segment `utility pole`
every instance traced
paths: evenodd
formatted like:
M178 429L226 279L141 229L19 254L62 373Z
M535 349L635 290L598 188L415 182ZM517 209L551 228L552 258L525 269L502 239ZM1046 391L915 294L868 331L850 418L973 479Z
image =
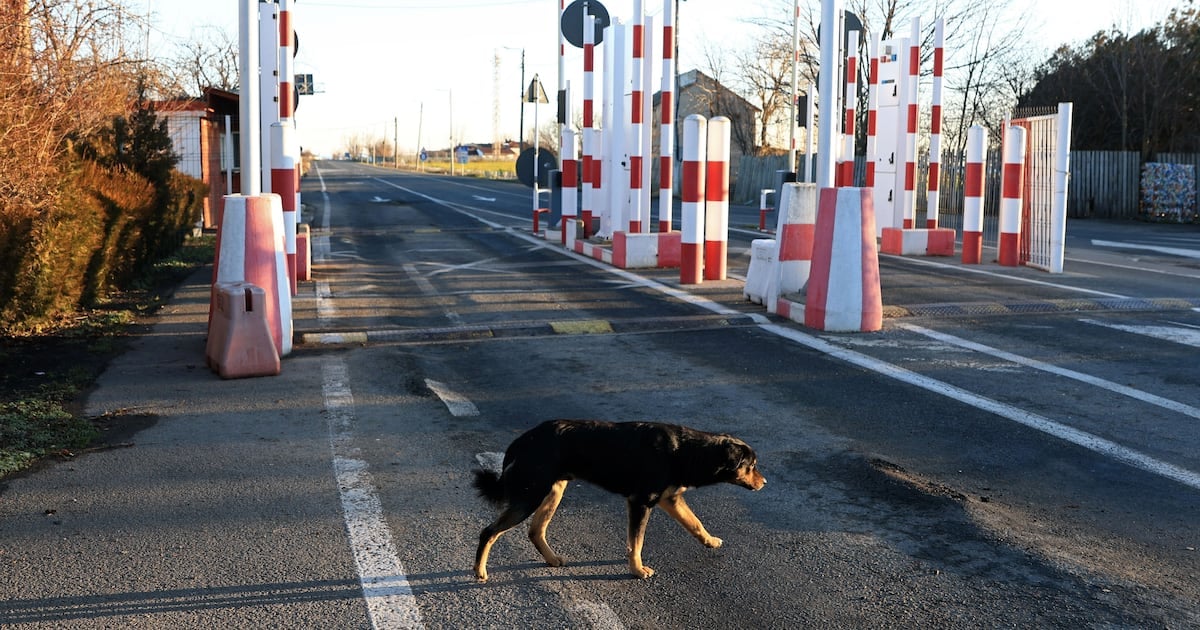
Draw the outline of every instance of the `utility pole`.
M398 170L399 169L398 154L398 117L394 117L394 128L393 151L393 158L394 168Z

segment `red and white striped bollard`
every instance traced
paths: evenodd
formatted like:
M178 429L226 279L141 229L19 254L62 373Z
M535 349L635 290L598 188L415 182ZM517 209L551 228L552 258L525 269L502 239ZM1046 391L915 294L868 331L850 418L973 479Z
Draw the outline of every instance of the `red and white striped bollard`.
M729 221L729 165L731 130L730 118L717 116L708 121L707 134L705 197L705 248L704 279L709 280L725 280L727 275L728 229Z
M963 264L978 264L982 261L983 221L986 153L985 130L981 125L973 125L968 129L968 133L964 187L964 204L962 260Z
M705 232L706 179L707 121L703 116L693 114L684 119L682 126L681 201L681 263L680 284L698 284L702 282L704 265L702 244Z
M1006 132L1002 178L1002 196L999 221L1000 232L998 247L998 263L1003 266L1018 266L1020 262L1020 240L1024 166L1026 155L1026 129L1018 126L1009 126Z

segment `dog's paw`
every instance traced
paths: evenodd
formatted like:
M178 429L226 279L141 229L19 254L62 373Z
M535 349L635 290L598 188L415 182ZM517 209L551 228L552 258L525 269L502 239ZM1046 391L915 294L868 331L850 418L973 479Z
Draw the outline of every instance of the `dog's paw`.
M641 579L645 579L650 577L654 575L655 571L649 567L643 565L638 568L631 568L631 572L634 577Z
M554 555L549 557L544 558L547 564L552 567L560 567L564 566L567 562L567 558L564 556L558 555Z
M723 540L719 538L710 536L708 539L703 542L704 546L715 549L721 547L723 543Z
M482 583L486 582L488 579L488 575L486 571L476 571L475 575L477 582Z

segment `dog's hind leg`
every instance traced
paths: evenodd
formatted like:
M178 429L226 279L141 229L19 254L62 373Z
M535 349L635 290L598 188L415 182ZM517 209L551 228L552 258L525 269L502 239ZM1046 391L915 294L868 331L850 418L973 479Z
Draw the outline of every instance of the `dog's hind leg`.
M644 565L641 557L646 527L652 510L652 505L647 505L630 497L627 501L628 507L628 517L627 548L630 571L637 578L648 578L654 574L654 570Z
M567 480L559 480L553 484L549 493L534 513L529 530L529 538L545 560L549 566L558 567L565 565L565 558L556 554L550 547L546 539L547 528L560 502L567 485Z
M692 535L705 546L711 548L719 548L723 542L720 538L711 536L700 521L691 510L685 501L680 491L666 493L658 502L659 506L684 527L684 529Z
M490 550L498 538L505 532L519 524L532 514L535 508L524 504L517 504L506 507L493 523L483 529L480 533L474 567L475 575L479 581L486 581L488 577L486 566Z

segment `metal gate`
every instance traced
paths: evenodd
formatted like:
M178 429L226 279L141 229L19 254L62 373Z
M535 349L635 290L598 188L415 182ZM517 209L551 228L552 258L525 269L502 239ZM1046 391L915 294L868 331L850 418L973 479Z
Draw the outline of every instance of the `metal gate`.
M1061 273L1063 269L1067 194L1069 170L1071 103L1060 103L1055 113L1013 119L1010 124L1026 128L1026 152L1019 255L1020 263L1055 273Z

